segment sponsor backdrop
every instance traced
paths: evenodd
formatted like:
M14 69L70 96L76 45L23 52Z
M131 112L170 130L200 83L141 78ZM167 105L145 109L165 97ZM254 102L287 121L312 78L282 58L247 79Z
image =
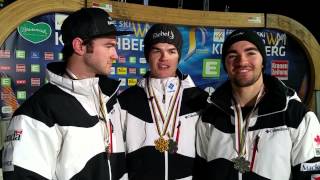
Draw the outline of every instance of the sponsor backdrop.
M63 21L67 15L58 13L51 13L36 17L23 23L11 34L0 48L1 96L0 104L1 110L1 120L6 120L10 118L15 109L25 101L29 97L41 86L47 82L45 75L45 70L46 64L55 61L62 61L62 55L60 52L63 46L60 30ZM221 64L221 59L222 44L225 39L233 30L210 27L177 26L183 36L184 45L182 51L182 56L179 67L182 72L190 74L197 85L211 92L228 78ZM298 92L300 97L304 100L309 92L310 76L308 73L310 67L306 55L296 41L285 33L280 31L265 29L255 29L264 40L266 45L267 61L266 73L277 77L293 88ZM121 80L121 90L136 84L139 78L145 74L149 69L143 54L143 38L150 25L145 23L124 21L113 21L119 30L132 30L134 34L117 38L119 59L114 64L111 76L113 78Z

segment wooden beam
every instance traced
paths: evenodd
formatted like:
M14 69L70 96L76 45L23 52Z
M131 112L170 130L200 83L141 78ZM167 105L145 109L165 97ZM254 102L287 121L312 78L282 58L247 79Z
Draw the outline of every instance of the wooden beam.
M109 1L97 0L94 2L103 3L107 3L112 5L112 12L110 13L114 18L127 20L134 21L149 22L154 23L164 23L184 25L198 26L202 26L227 27L264 27L265 24L264 19L264 13L246 13L226 12L204 11L195 10L191 10L172 8L168 8L152 6L147 6L136 4L116 2L117 1Z

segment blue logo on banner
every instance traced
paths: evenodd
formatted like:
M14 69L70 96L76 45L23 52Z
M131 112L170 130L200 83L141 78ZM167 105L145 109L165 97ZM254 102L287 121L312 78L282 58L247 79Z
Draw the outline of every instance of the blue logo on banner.
M31 51L30 54L30 58L33 59L40 59L40 52L35 51Z

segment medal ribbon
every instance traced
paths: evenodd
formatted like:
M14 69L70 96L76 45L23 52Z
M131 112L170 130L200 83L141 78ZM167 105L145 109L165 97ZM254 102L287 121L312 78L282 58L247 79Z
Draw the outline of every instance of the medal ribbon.
M112 136L113 126L110 120L109 123L109 128L108 126L108 122L106 118L106 113L105 107L102 100L102 97L101 92L102 94L100 87L99 88L99 115L98 113L99 119L103 121L105 125L105 134L104 132L105 137L104 137L107 144L107 148L109 149L106 149L108 153L112 153L113 148L112 147ZM110 131L109 129L110 126Z
M235 109L236 113L235 114L235 126L236 150L238 154L239 157L244 156L246 153L246 149L245 147L247 136L248 131L251 117L253 114L254 110L255 110L258 103L259 103L263 96L265 91L264 90L264 86L262 86L259 92L254 106L249 114L243 119L241 108L239 101L237 96L233 95L234 99L232 99L232 104Z
M175 125L179 108L180 97L179 99L178 96L180 92L181 86L181 82L179 79L178 83L178 87L173 97L173 100L171 105L169 105L169 110L168 119L165 118L164 114L161 109L158 101L150 85L149 78L146 81L147 92L150 98L149 99L151 100L151 104L152 108L151 108L158 133L160 136L161 137L165 136L167 129L169 125L170 119L171 121L173 111L175 112L174 115L174 120L172 128L172 131L171 136L168 132L169 138L174 135ZM163 128L162 132L161 132L159 123L156 115L155 111L156 109L159 113L161 119L164 124L164 128Z
M103 129L104 137L105 135L104 139L107 145L107 150L106 148L107 153L112 153L113 148L112 145L112 140L113 126L110 120L109 122L109 126L108 128L108 123L106 118L105 107L103 104L102 97L102 93L100 87L98 87L99 91L98 93L99 105L98 119L103 121L104 125ZM65 74L67 76L71 79L74 80L78 80L78 78L68 69L66 69ZM110 131L109 129L110 126Z

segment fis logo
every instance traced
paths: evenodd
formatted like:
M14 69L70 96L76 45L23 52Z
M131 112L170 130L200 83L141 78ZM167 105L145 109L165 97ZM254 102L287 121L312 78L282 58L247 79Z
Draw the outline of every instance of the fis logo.
M223 29L214 29L213 36L213 42L222 42L220 43L224 42L225 38L225 30Z

